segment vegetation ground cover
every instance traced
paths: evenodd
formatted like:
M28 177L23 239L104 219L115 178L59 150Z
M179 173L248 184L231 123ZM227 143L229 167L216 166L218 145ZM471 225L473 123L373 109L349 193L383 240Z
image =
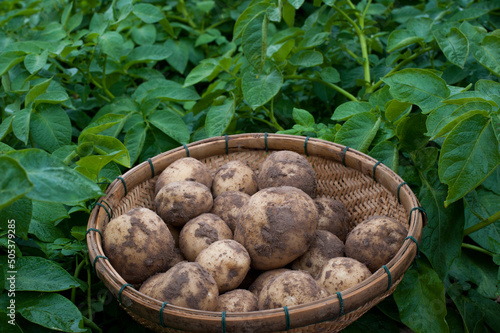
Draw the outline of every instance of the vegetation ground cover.
M346 145L373 156L402 176L418 197L429 218L420 246L421 255L392 296L349 327L346 331L375 330L395 333L405 326L416 332L500 332L500 269L500 115L500 4L496 1L449 0L413 1L289 0L219 1L155 0L10 0L0 2L0 105L2 121L0 125L0 236L1 316L1 332L29 332L142 331L121 309L93 272L85 243L86 224L92 207L110 182L129 168L161 152L208 137L245 132L275 132L316 137ZM9 325L10 275L16 269L15 325Z

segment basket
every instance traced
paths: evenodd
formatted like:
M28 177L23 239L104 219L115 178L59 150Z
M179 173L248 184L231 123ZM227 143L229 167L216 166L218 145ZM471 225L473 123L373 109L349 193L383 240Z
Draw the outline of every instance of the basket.
M98 276L117 299L122 307L138 322L156 332L271 332L278 331L301 332L338 332L360 317L367 311L393 292L418 253L418 246L425 221L425 215L416 197L406 183L388 167L360 152L331 142L307 137L261 133L253 133L210 138L189 144L160 154L138 165L114 181L92 211L88 224L87 239L90 259ZM123 279L115 270L105 256L102 246L101 232L112 217L121 215L136 207L154 208L154 186L159 174L175 160L188 156L193 157L205 163L214 173L217 168L231 160L237 159L248 162L256 171L269 153L278 150L290 150L305 155L315 169L317 180L317 196L327 196L342 201L347 207L352 217L352 227L371 215L388 215L409 226L408 236L394 258L361 283L342 292L310 303L275 309L243 313L212 312L184 308L156 300L141 293Z

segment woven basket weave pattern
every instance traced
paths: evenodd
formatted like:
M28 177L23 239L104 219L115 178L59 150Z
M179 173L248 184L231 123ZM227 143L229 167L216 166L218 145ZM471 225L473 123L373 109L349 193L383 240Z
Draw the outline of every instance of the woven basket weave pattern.
M402 180L385 166L374 166L376 161L367 156L353 151L341 157L343 147L318 140L309 140L307 158L315 170L317 182L317 196L327 196L343 202L351 213L351 228L372 215L385 215L393 217L403 224L408 225L410 208L419 204L409 189L402 190L403 204L399 204L395 192ZM260 311L250 314L228 313L223 324L219 313L185 309L168 305L163 312L162 319L167 327L170 323L177 328L161 327L159 317L161 303L127 287L120 294L119 290L125 282L106 260L97 264L98 275L117 298L121 296L122 306L134 319L155 332L178 332L186 329L196 331L258 332L284 330L285 315L279 309ZM288 322L289 332L335 332L344 328L393 292L416 253L413 244L406 244L405 249L400 251L388 266L394 274L391 280L381 268L356 287L350 288L342 306L334 294L322 302L291 307ZM214 145L208 140L207 149L195 144L191 145L191 155L206 164L214 174L219 167L231 160L238 160L248 163L257 173L261 164L272 151L281 149L292 150L304 154L299 143L302 137L270 135L267 143L256 148L254 138L261 139L263 135L241 135L235 138L244 137L228 150L223 147L221 138ZM131 170L123 176L128 185L127 196L119 182L115 182L108 189L105 199L112 207L112 216L119 216L136 207L145 207L154 210L154 188L158 176L164 168L177 159L187 155L183 147L177 150L165 153L152 159L154 170L145 163ZM104 229L109 217L102 212L93 212L89 221L89 228ZM103 254L100 237L93 233L88 237L91 259ZM410 233L420 240L422 221L416 213L414 219L421 224L410 227ZM374 180L372 167L377 167L376 175L382 179ZM341 316L341 307L345 307L345 314ZM274 149L267 149L268 143ZM249 320L255 323L245 325ZM254 324L261 321L263 325ZM357 154L353 159L352 152ZM347 167L341 164L346 161Z

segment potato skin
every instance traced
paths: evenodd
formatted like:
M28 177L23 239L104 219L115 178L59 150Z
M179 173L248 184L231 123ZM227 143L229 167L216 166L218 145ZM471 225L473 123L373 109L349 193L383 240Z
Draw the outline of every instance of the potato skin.
M346 240L346 246L345 248L346 256L356 259L366 265L370 270L373 273L391 260L401 247L407 234L407 227L392 218L385 216L372 216L359 224L350 232Z
M172 304L193 309L209 311L214 311L217 305L217 301L219 294L217 284L211 275L202 267L198 263L190 262L180 262L164 273L159 273L146 280L142 285L138 291L142 293L161 301L165 301Z
M326 197L318 197L314 199L319 214L318 229L329 231L335 235L343 242L345 242L347 235L350 230L350 224L351 218L347 208L341 201Z
M346 257L336 257L338 258L333 258L327 261L322 268L316 279L320 285L326 289L332 294L345 290L361 282L371 276L370 270L362 263L352 258Z
M293 271L284 272L272 278L264 286L258 297L258 306L259 310L263 310L308 303L329 296L329 292L318 284L316 280L314 280L310 274L304 271Z
M261 190L265 188L283 186L291 186L299 188L313 198L315 197L316 185L315 172L308 160L304 156L292 151L281 150L281 151L274 152L268 156L262 164L259 172L258 179L259 189Z
M317 226L317 211L312 198L298 188L286 186L263 189L253 195L241 211L236 224L234 239L244 245L252 259L252 268L260 270L268 270L282 267L291 262L306 252L313 239Z
M278 269L269 270L262 273L255 280L249 287L248 290L255 294L258 297L263 287L269 280L278 275L284 272L289 271L291 270L287 268L276 268Z
M209 188L200 183L192 181L180 181L167 184L159 191L155 198L156 213L167 223L176 226L182 226L191 219L203 213L207 213L211 210L213 203L213 198Z
M188 221L181 230L179 237L179 246L185 258L190 261L194 261L200 252L216 241L233 238L233 234L230 229L224 221L216 215L209 213L204 213Z
M256 311L258 310L257 303L258 299L254 294L247 290L243 289L234 289L223 294L219 296L216 311L237 312L245 312Z
M233 160L228 162L220 167L215 174L212 185L212 191L214 198L227 191L239 191L251 195L258 191L257 176L251 167L247 164L237 160Z
M142 282L155 273L165 271L173 255L174 244L174 240L169 230L163 220L154 212L146 208L135 208L126 213L111 220L106 226L103 235L103 246L104 252L111 264L115 269L128 283L135 284Z
M337 257L343 257L345 245L337 236L325 230L316 230L315 237L308 250L301 256L292 262L292 269L299 270L303 270L309 272L313 277L317 276L323 266L329 259Z
M209 188L211 188L213 179L209 168L197 159L190 157L185 157L177 160L172 163L166 168L162 172L158 178L155 187L155 196L161 189L161 188L167 184L177 181L195 181L203 184Z
M207 248L200 252L196 259L196 262L206 269L214 278L219 288L219 294L236 288L240 285L250 268L250 257L243 245L231 239L225 239L210 244Z
M250 199L250 195L243 192L237 191L228 191L220 194L214 199L213 206L211 212L224 220L231 230L234 232L237 219L241 209Z

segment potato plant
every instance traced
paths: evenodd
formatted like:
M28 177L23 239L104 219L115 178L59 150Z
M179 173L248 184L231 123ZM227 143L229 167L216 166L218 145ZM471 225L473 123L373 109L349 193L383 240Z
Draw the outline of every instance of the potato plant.
M500 287L500 114L500 18L498 1L459 0L405 1L383 0L256 0L252 1L130 0L11 0L0 2L0 172L0 275L3 282L0 298L0 332L101 332L146 331L126 316L94 273L86 251L85 234L89 213L110 182L131 167L159 153L207 137L247 132L276 132L322 138L365 152L399 173L416 194L429 219L420 245L421 255L392 295L345 330L374 329L390 333L407 327L416 332L439 332L500 331L498 318ZM15 295L10 283L15 270ZM14 298L16 310L7 309Z

